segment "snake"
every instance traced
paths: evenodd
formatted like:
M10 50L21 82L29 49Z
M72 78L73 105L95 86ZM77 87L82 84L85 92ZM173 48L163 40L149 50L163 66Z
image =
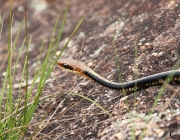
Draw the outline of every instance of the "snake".
M161 85L164 83L162 82L169 78L171 82L174 81L180 81L180 70L175 70L167 71L155 74L141 78L133 80L128 82L120 83L113 82L109 80L104 78L100 75L98 74L88 66L84 63L80 61L72 59L73 58L69 58L65 59L60 59L57 61L57 65L61 68L77 74L87 78L93 80L98 83L104 86L114 90L118 90L124 92L133 92L139 90L143 88L147 88L152 86Z

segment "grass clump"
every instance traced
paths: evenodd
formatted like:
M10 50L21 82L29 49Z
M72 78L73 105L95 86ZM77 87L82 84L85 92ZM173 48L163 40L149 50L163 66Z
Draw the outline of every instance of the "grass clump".
M28 65L29 59L29 46L31 42L31 38L28 37L27 18L28 16L26 15L19 28L14 40L12 40L12 23L13 19L12 12L12 3L10 9L8 32L8 52L7 56L4 61L8 63L6 68L5 75L0 93L0 140L8 139L9 140L15 140L24 139L27 135L27 131L36 109L38 104L42 101L40 98L45 84L57 61L60 57L71 39L84 19L85 15L82 18L74 30L58 56L56 56L56 52L58 51L58 47L62 34L64 28L69 7L69 2L68 4L62 20L61 26L58 30L57 26L59 23L60 18L60 14L58 15L56 23L53 30L51 40L48 49L46 53L46 57L42 59L43 47L43 42L40 51L39 58L37 61L37 68L35 69L33 78L31 83L28 81L30 80L28 75L29 71ZM22 70L17 73L21 73L21 81L18 88L18 93L16 97L14 97L15 90L13 86L14 82L15 75L20 58L22 54L22 49L26 49L26 53L24 58L24 62ZM19 37L19 35L23 29L25 27L26 36L23 41L18 54L15 61L15 64L12 68L13 57L15 53L17 41ZM3 22L1 20L0 31L2 31L3 26ZM29 137L34 137L32 136L37 134L35 132ZM35 124L37 128L41 123ZM2 71L3 63L0 67ZM56 36L55 38L55 32L58 32ZM33 94L35 91L35 95ZM33 101L32 99L33 96Z

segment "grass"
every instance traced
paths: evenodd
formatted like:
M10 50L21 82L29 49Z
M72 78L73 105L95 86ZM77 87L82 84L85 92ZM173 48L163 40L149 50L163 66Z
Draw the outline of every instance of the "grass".
M45 58L42 58L43 48L43 41L42 44L41 49L37 63L38 64L33 78L32 83L29 83L29 70L28 66L29 56L29 47L32 39L28 37L28 27L27 29L28 16L26 15L21 25L18 30L15 40L12 40L12 24L13 20L12 11L12 3L10 9L8 32L8 53L6 59L8 63L5 76L3 81L2 89L0 95L0 139L2 140L6 139L11 140L15 140L24 139L27 135L27 130L29 126L30 128L30 123L32 119L38 104L44 100L45 98L41 98L41 95L46 82L56 63L66 48L69 42L76 32L83 20L85 16L83 16L74 30L58 56L56 56L56 52L58 51L58 47L66 21L68 11L70 2L68 4L62 20L61 26L58 30L57 26L59 23L60 18L60 14L58 15L56 23L53 30L51 40ZM23 49L26 49L26 52L24 60L24 64L23 68L21 72L21 80L18 92L17 98L14 98L14 91L13 87L14 79L17 68ZM19 51L15 64L12 69L13 58L17 46L16 45L19 35L23 29L23 27L25 28L26 36L23 41ZM41 124L43 120L39 123L35 124L37 128ZM34 133L28 138L32 138L36 134L35 130ZM1 22L1 32L3 27L3 22ZM23 87L23 81L25 78L25 86ZM58 31L57 38L54 33ZM36 88L36 94L34 95L33 93ZM46 97L46 98L50 98L52 96ZM3 67L4 63L0 66ZM54 42L54 37L56 39ZM40 65L40 60L42 62ZM33 101L31 100L33 96ZM38 84L36 84L38 80ZM26 46L26 48L23 47Z

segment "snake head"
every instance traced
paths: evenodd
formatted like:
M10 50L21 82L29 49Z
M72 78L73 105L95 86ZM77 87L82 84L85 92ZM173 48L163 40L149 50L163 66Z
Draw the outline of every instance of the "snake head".
M84 74L84 70L87 66L82 62L72 59L68 58L69 59L59 59L57 63L57 64L60 68L65 69L71 72L78 74L82 76L86 76Z
M66 63L61 63L61 61L59 62L57 62L57 64L60 68L65 69L71 71L75 70L74 69L73 67Z

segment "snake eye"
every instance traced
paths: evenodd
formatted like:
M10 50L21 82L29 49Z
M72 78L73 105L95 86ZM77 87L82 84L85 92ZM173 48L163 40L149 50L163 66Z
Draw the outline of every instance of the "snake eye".
M63 65L65 69L69 69L71 67L67 64L63 64Z
M65 63L64 65L63 63L63 66L64 68L69 70L73 70L73 68L69 65Z

